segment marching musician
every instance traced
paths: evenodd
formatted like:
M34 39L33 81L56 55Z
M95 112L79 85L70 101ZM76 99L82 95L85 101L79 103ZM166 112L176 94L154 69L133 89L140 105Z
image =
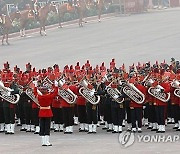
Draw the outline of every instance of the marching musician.
M130 106L131 112L131 116L132 128L132 132L136 132L136 126L137 128L137 130L140 134L142 131L142 122L143 108L143 104L139 104L132 100L131 101ZM140 82L139 76L137 76L134 82L134 86L144 94L146 94L146 88L140 83L141 81ZM136 125L136 120L137 121L137 127Z
M36 95L39 102L40 110L39 109L40 126L40 130L39 134L42 138L42 146L51 146L53 145L49 142L50 132L50 127L51 119L53 116L51 108L51 106L54 96L56 96L58 92L58 84L55 80L54 86L55 85L54 91L49 93L47 87L43 87L39 88L39 89L42 94L38 94L38 85L37 81L34 81L34 87L35 85L34 91L35 97Z
M167 103L164 102L156 98L155 97L155 102L154 102L156 114L157 121L158 125L158 129L157 133L164 133L165 131L165 123L166 115L165 115L166 113ZM167 93L170 92L170 85L168 81L167 80L168 78L164 76L160 75L159 74L158 83L158 91Z

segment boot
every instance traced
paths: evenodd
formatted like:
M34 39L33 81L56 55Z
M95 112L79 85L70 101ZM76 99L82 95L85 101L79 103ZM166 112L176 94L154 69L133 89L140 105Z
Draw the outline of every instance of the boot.
M147 129L152 129L153 127L153 123L149 123L149 125Z
M45 137L45 145L48 146L52 146L52 145L49 141L49 137L51 136L47 135Z
M4 132L4 123L1 123L0 126L0 133L3 132Z
M60 124L60 126L59 131L62 132L63 132L63 124Z
M89 129L88 134L94 133L92 132L93 130L92 131L93 127L92 129L93 125L91 124L89 124Z
M105 126L101 129L105 130L108 129L108 124L109 123L105 122Z
M54 124L54 132L59 132L59 124Z
M161 133L165 133L165 125L161 125Z
M69 126L67 127L65 127L64 135L65 134L69 134Z
M122 133L122 126L119 126L118 129L119 133Z
M31 132L31 128L30 125L27 125L26 133L27 132Z
M122 127L125 127L125 120L123 120L122 125Z
M180 131L180 121L179 119L178 124L179 126L177 130L175 131Z
M46 146L45 136L41 136L41 142L42 146Z
M21 122L19 117L17 121L17 126L21 126Z
M142 129L140 128L138 128L138 133L141 133L142 131Z
M108 127L107 132L109 132L113 131L113 125L112 124L108 124Z
M92 130L93 133L96 133L97 126L98 125L94 124Z
M22 124L22 126L20 130L21 131L26 131L26 124Z
M118 133L118 126L116 125L114 125L114 129L112 133Z
M73 132L73 126L69 126L69 134L72 134Z
M157 123L153 123L152 126L153 126L151 131L157 131L158 130L157 125Z
M51 121L50 129L53 130L54 130L54 121Z
M156 133L161 133L162 129L162 125L159 125L158 130L157 129Z
M89 128L89 125L87 124L85 124L85 132L88 132Z
M34 134L39 134L40 128L39 126L36 126L36 129Z
M85 124L81 123L80 124L79 132L84 132L84 128L85 130L84 126L84 125Z
M14 132L15 124L10 124L10 134L14 134Z
M105 121L104 120L104 116L100 116L100 125L104 125Z
M74 125L78 125L78 117L74 117Z
M136 128L132 128L131 132L132 130L132 132L136 132Z
M35 125L31 125L31 132L35 132Z
M127 131L131 131L131 124L129 123L127 123Z
M10 124L6 124L6 128L7 132L6 130L5 134L11 134L10 130L11 132Z
M178 129L179 124L177 123L176 122L173 128L174 129Z

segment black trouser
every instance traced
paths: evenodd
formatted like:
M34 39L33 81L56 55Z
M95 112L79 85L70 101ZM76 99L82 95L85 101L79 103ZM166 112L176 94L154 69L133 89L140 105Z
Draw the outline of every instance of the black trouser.
M148 108L148 122L153 123L157 122L156 114L155 110L155 106L153 105L149 105Z
M173 118L173 114L172 116L173 113L172 106L170 102L171 101L168 101L167 112L167 117L172 118Z
M112 102L112 109L111 107L112 111L112 120L114 125L122 126L122 123L124 118L124 114L125 110L123 104L119 104L113 101Z
M173 106L172 104L172 112L173 110L172 114L172 118L174 118L176 124L177 122L178 124L179 114L180 114L179 111L179 105L178 104L174 104Z
M25 123L28 125L30 125L32 121L32 103L28 103L30 104L26 104L24 107L25 119ZM26 103L27 103L27 102L26 101Z
M84 105L79 105L77 106L78 110L78 118L80 119L78 119L80 123L87 123L87 119L86 106Z
M55 124L63 124L63 117L62 108L52 108L53 113L53 117Z
M157 121L158 125L165 125L165 106L156 106L155 108Z
M96 124L97 124L98 116L98 112L97 114L98 110L98 106L96 105L92 105L91 103L87 102L86 106L87 112L87 116L88 124L93 124L91 123Z
M107 121L108 124L111 124L112 123L112 119L111 108L111 104L109 103L104 103L104 120Z
M41 136L50 135L50 128L51 118L46 117L44 118L40 118L40 130L39 135Z
M149 110L149 104L147 104L146 103L145 108L143 111L143 117L146 119L148 119L149 112L148 114Z
M132 128L136 128L136 120L138 124L138 128L141 128L142 126L142 108L133 108L135 109L131 109L131 116Z
M4 113L3 109L2 102L0 102L0 123L4 123L5 121L4 117Z
M74 123L73 117L74 115L73 111L73 107L63 107L62 109L63 113L63 117L64 127L72 126Z
M24 109L24 105L23 101L22 101L18 102L18 104L19 116L21 123L21 124L25 124L25 116Z
M99 113L98 111L99 116L104 116L104 107L105 97L101 96L101 99L98 105Z
M76 117L78 117L78 111L76 103L74 106L74 110L73 110L75 118Z
M128 124L131 123L131 111L129 106L130 102L130 101L125 100L124 105L125 103L125 112L126 110L125 114L127 114L127 122Z
M15 122L15 109L14 108L4 107L3 110L4 108L4 112L5 124L11 124L9 123L14 124Z
M32 124L36 126L39 126L39 117L38 116L39 112L39 108L32 108Z

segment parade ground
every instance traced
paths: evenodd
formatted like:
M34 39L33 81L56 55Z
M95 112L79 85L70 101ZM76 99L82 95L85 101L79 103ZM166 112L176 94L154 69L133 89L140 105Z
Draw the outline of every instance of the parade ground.
M79 28L77 23L59 28L54 28L47 31L47 36L40 36L39 33L28 34L25 38L16 37L9 40L10 45L0 46L0 63L2 68L4 62L8 61L12 69L16 64L23 70L28 62L38 69L46 68L55 64L59 64L61 70L66 64L74 66L78 60L82 64L84 64L88 58L93 66L105 62L106 67L109 67L109 63L113 57L114 58L117 66L121 66L124 62L127 68L134 63L136 64L139 62L144 63L149 61L153 63L157 60L162 63L165 59L167 63L170 63L171 56L180 61L180 8L171 8L171 9L151 11L143 14L127 15L120 15L116 14L115 16L103 18L100 24L97 20L89 21L85 24L83 28ZM180 139L178 139L179 133L172 129L173 125L171 124L166 127L166 133L163 134L159 134L160 140L151 140L152 136L157 135L144 127L143 126L141 134L136 133L134 137L134 143L127 147L123 146L118 134L113 134L102 129L103 126L98 127L96 134L88 134L84 132L78 132L78 126L74 126L74 134L64 134L61 132L51 132L50 140L53 145L52 147L41 147L41 139L39 136L32 133L20 132L20 127L16 127L15 134L13 135L5 135L4 133L0 133L0 154L86 154L164 154L180 154ZM144 136L144 138L139 139Z

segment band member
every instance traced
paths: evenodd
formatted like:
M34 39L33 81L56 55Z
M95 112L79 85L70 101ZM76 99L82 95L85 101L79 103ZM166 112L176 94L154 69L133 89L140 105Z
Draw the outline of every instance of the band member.
M97 125L97 121L98 121L97 117L98 113L97 114L98 109L98 105L96 104L92 104L91 102L87 101L86 105L87 113L87 118L89 126L89 129L88 134L95 133L96 133ZM93 90L94 88L94 92L97 87L96 83L95 85L96 81L92 78L91 77L92 82L92 86L90 83L88 86L88 88L92 90L92 94L93 94Z
M72 134L73 132L73 125L74 123L73 118L74 114L73 110L74 108L74 104L71 104L67 102L67 101L62 98L61 97L61 102L63 114L63 120L65 129L64 134ZM65 90L66 89L67 89L69 88L73 93L75 89L73 85L70 85L70 81L68 79L66 82L66 88L65 87L64 85Z
M54 97L52 104L53 117L55 125L54 123L54 132L63 132L63 120L62 107L60 101L61 99L59 95L58 95Z
M80 86L76 86L76 90L75 93L77 96L76 105L77 103L78 118L80 124L79 131L80 132L85 132L83 131L87 132L88 130L87 120L86 107L86 100L82 95L81 96L79 92Z
M137 130L140 134L142 131L142 120L143 108L143 104L139 104L132 100L131 101L130 106L131 112L131 116L132 128L132 132L136 132L136 126L137 128ZM139 90L144 94L146 93L146 88L142 85L140 83L139 77L137 77L134 83L135 87ZM137 121L137 127L136 125L136 120Z
M117 132L121 133L122 131L122 125L125 112L124 105L125 104L116 102L116 100L112 98L111 103L112 115L112 119L114 127L114 131L111 133L119 133ZM118 90L118 80L116 79L111 85L112 88L117 88Z
M58 91L58 84L55 80L55 87L53 92L48 92L48 91L47 87L42 87L40 90L42 94L38 94L37 87L37 81L34 81L35 88L34 89L35 96L37 96L39 102L40 108L39 112L40 124L40 130L39 134L42 138L42 146L51 146L53 145L49 142L50 132L50 125L51 119L53 116L51 108L51 104L55 95L57 95Z
M5 100L4 101L3 105L4 111L4 116L5 120L6 130L5 134L13 134L16 132L14 131L15 125L15 104L10 103ZM10 84L11 93L12 95L15 94L19 94L19 91L17 86L16 84L12 79L12 82ZM5 86L8 87L8 84L10 83L5 83Z
M159 127L157 133L164 133L165 131L165 121L166 117L165 119L166 116L165 115L166 111L167 103L165 103L162 101L158 99L155 99L155 104L154 102L156 112L156 116ZM166 93L170 92L170 85L167 80L167 78L162 76L161 74L159 77L159 84L157 88L159 89L156 89L160 92L164 92Z

